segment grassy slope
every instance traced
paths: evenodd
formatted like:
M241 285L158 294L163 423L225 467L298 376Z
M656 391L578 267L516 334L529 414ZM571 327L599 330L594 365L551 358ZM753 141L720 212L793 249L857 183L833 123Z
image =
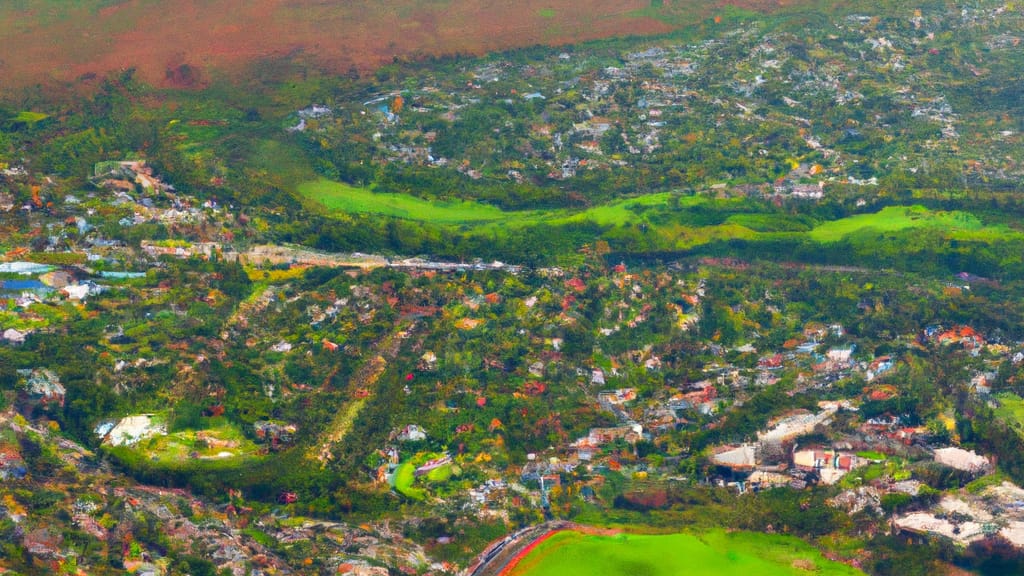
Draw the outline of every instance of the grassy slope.
M1020 431L1024 426L1024 399L1010 392L1006 392L996 395L999 405L995 412L998 417L1004 420Z
M557 210L539 210L508 212L494 206L471 201L433 202L409 195L386 193L375 193L368 189L322 179L317 181L300 184L297 191L303 198L320 203L330 211L337 212L376 214L436 224L475 224L528 225L541 223L556 224L589 221L604 225L620 225L641 220L640 216L630 209L636 207L666 207L672 193L660 193L637 198L622 200L581 211ZM698 197L680 198L680 205L693 205L704 201Z
M425 490L413 487L415 480L415 470L416 466L410 461L406 461L399 466L395 473L394 477L395 489L401 494L415 500L424 500L427 494Z
M0 58L5 79L4 89L51 81L73 81L85 73L103 74L135 66L143 80L162 85L203 86L211 76L225 74L234 77L248 73L252 64L268 58L304 67L313 64L334 72L345 72L352 66L367 70L392 61L394 57L431 54L480 53L542 43L561 44L620 35L666 33L681 23L693 23L710 14L714 8L696 0L686 1L694 10L647 12L650 0L524 0L514 3L496 3L485 0L464 0L456 3L401 0L379 3L306 0L186 0L144 1L78 0L9 0L0 4ZM200 75L184 78L166 74L186 63Z
M764 576L814 574L856 575L861 573L852 568L828 561L816 549L794 538L751 533L726 533L722 531L713 531L697 536L684 534L595 536L571 532L558 533L541 544L512 571L511 576L621 576L641 574L653 576L722 576L755 574Z
M298 185L298 191L303 198L322 205L332 212L376 214L435 224L478 226L482 228L591 222L602 225L619 226L645 221L639 210L649 210L655 214L672 213L670 192L622 200L580 211L562 209L507 212L493 206L470 201L437 203L404 194L378 194L366 189L321 179ZM809 222L783 215L757 214L733 215L720 225L697 227L677 221L654 225L666 247L684 249L714 241L735 238L754 240L797 234L820 243L835 242L859 233L881 233L920 229L940 230L951 239L989 241L1001 239L1023 239L1024 235L1007 227L985 225L974 215L960 211L932 211L920 206L889 206L877 212L852 216L811 226ZM685 196L678 199L680 208L692 207L707 201L703 196Z
M442 224L455 224L501 220L506 220L509 216L498 208L476 202L460 201L441 203L432 202L411 196L400 194L378 194L366 189L326 180L301 184L298 189L300 194L304 197L316 200L332 211L379 214L413 220L424 221Z
M913 228L936 228L954 231L976 231L982 228L981 222L975 216L962 212L932 212L921 206L892 206L875 213L858 215L822 224L813 229L809 234L812 239L821 242L837 241L852 233L869 228L882 232L890 232Z

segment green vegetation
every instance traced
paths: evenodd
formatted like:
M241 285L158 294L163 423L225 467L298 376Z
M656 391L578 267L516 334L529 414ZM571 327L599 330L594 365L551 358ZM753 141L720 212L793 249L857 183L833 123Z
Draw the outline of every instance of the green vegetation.
M418 479L415 474L416 468L422 465L427 461L441 456L441 454L433 453L420 453L401 463L395 471L392 480L392 484L396 491L412 500L423 501L428 495L427 489L421 486L414 486ZM435 486L445 483L455 475L455 467L449 463L432 469L422 476L419 482Z
M1019 433L1024 433L1024 398L1010 392L1004 392L996 395L998 406L995 411L995 414L1006 422Z
M762 574L767 576L818 573L837 575L860 574L857 570L825 559L819 551L795 538L745 532L727 533L719 529L695 535L685 534L661 535L621 534L610 536L596 536L567 531L557 533L540 544L512 570L512 576L534 576L577 575L622 576L641 574L676 576L680 574L707 576Z
M29 125L37 123L49 117L47 114L29 111L21 111L11 119L11 122L18 123L23 123Z
M1007 475L997 471L996 473L981 477L965 485L964 488L970 493L975 494L979 494L991 487L998 486L1005 482L1012 483L1012 479Z
M639 210L663 211L670 208L670 199L677 207L695 206L707 201L697 196L682 197L668 192L621 200L584 210L572 211L565 209L516 211L505 211L493 206L472 201L430 201L404 194L377 192L343 183L322 180L300 184L297 189L303 197L321 204L329 210L337 212L375 214L434 224L478 224L499 223L503 226L527 226L542 223L554 225L570 223L590 222L602 225L622 225L641 220Z
M299 185L298 190L302 196L322 204L329 209L344 212L378 214L419 221L448 224L456 224L494 220L504 220L510 217L498 208L470 201L434 202L402 194L380 193L338 182L320 180Z
M447 464L429 471L425 476L428 481L432 483L441 483L448 480L453 476L454 472L453 466L451 464Z
M905 462L898 459L891 459L881 458L885 462L871 464L854 470L844 476L840 481L840 485L845 488L855 488L865 485L882 478L889 478L895 481L901 481L910 479L912 474Z
M176 467L190 461L198 462L199 465L209 464L220 468L226 464L237 465L256 456L257 446L241 432L237 425L221 417L208 419L202 429L189 429L176 431L142 440L129 448L144 456L153 467Z
M974 231L980 229L982 225L978 218L968 213L956 211L952 212L936 212L928 210L922 206L891 206L874 213L853 216L821 224L810 231L809 236L818 242L834 242L857 232L872 230L880 233L904 230L910 228L931 228L954 232L962 230Z
M416 467L411 461L406 461L397 468L394 474L394 488L401 494L414 500L425 500L427 493L424 489L412 487L416 479L414 474Z

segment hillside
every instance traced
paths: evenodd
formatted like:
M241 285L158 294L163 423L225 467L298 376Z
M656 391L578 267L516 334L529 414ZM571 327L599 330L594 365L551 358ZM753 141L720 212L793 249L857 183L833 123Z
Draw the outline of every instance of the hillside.
M512 3L470 2L422 2L399 0L378 3L274 0L201 2L196 0L172 0L168 2L92 0L76 2L73 8L54 0L27 0L0 5L0 67L7 89L39 82L76 82L135 66L146 81L167 86L202 86L215 74L241 75L252 74L251 65L262 62L289 63L298 67L317 65L335 72L366 71L397 58L486 52L536 44L555 45L618 35L655 34L670 31L674 26L666 21L686 13L690 19L709 10L649 9L651 3L645 0L589 0L583 2L536 0Z

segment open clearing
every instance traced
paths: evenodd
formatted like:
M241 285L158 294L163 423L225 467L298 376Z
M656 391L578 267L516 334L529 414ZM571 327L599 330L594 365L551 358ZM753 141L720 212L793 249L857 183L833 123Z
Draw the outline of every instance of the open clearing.
M117 435L113 445L123 445L125 449L142 455L154 466L174 468L193 461L212 463L220 461L237 464L240 458L256 458L260 448L246 437L238 427L222 417L212 418L207 426L200 430L184 430L168 433L160 421L143 415L123 419L119 426L124 428L123 432L112 431L112 436ZM124 441L123 437L138 439L133 441Z
M667 208L674 193L667 192L625 199L579 211L563 209L516 211L506 211L494 206L471 201L436 202L404 194L376 193L366 188L356 187L343 183L323 179L298 185L298 191L301 196L322 205L332 212L376 214L416 221L453 225L482 224L500 224L504 226L528 225L541 223L558 224L588 221L603 225L619 225L642 220L639 211L646 208ZM679 197L679 206L693 206L706 200L696 196Z
M414 488L415 478L415 471L416 467L410 460L401 464L395 472L394 480L394 484L396 491L405 496L414 500L424 500L427 495L426 491L420 488Z
M869 229L879 232L893 232L911 228L933 228L946 230L950 232L963 231L977 231L983 228L982 223L973 215L961 211L943 212L931 211L921 206L889 206L876 213L857 215L821 224L808 233L812 239L821 242L838 241L853 233Z
M1006 392L995 395L999 405L995 412L996 416L1002 419L1008 423L1020 433L1024 432L1024 398L1010 392Z
M509 219L510 215L496 207L470 201L434 202L403 194L375 193L368 189L326 180L301 184L298 189L302 196L320 203L332 211L378 214L412 220L425 221L443 224L458 224Z
M641 574L652 576L722 576L739 575L778 576L819 574L838 575L857 575L862 573L848 566L825 559L818 550L795 538L743 532L728 533L718 530L696 536L687 534L655 535L620 534L612 536L588 535L573 531L558 532L539 544L509 572L508 576L629 576Z
M973 214L960 211L933 211L921 206L889 206L877 212L857 215L817 224L808 218L796 218L782 214L736 214L719 224L699 227L686 222L685 209L715 201L704 196L665 192L618 200L583 210L562 209L506 211L494 206L472 201L436 202L406 194L376 193L369 189L322 179L301 184L297 188L302 197L326 208L328 212L374 214L449 226L475 226L483 232L542 224L559 225L588 222L604 226L622 226L644 222L657 232L662 246L671 249L689 249L712 242L739 239L752 241L802 237L823 244L875 234L932 230L951 240L977 241L1024 240L1024 233L1005 226L986 225Z
M394 474L393 485L396 491L405 496L414 500L424 500L428 494L424 484L440 484L449 480L455 472L452 464L446 464L433 469L419 479L415 474L417 467L423 465L430 459L440 457L440 454L432 453L420 453L399 465Z

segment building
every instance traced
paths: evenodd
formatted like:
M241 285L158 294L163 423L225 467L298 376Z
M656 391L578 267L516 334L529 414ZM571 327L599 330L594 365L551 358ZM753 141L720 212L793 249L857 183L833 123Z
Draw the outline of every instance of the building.
M755 445L751 444L743 444L739 446L728 446L717 450L711 455L710 460L717 465L727 467L734 470L752 470L757 464L757 449Z
M40 410L48 411L57 408L63 408L66 392L57 375L53 371L43 368L28 370L19 370L18 373L27 379L21 394L21 403L22 411L25 415L30 417Z

